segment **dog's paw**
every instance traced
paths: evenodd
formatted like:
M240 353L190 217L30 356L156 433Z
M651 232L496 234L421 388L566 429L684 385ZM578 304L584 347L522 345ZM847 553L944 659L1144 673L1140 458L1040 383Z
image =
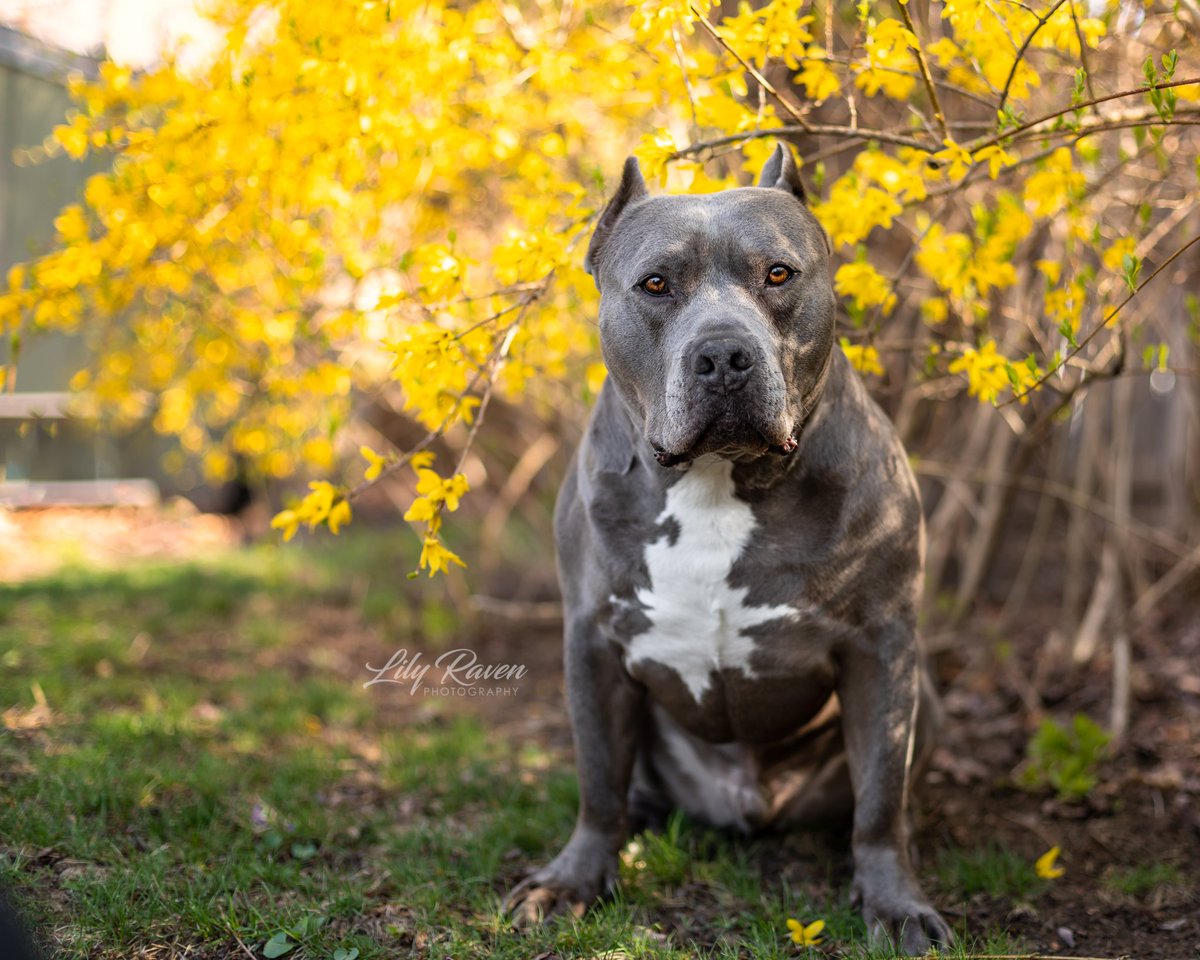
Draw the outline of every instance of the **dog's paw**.
M889 942L905 954L912 956L923 956L933 947L951 947L954 942L954 936L948 924L930 904L917 901L881 901L864 898L862 905L863 914L872 942Z
M611 890L616 881L616 868L583 872L566 869L559 859L527 878L510 893L505 902L504 909L514 929L526 929L560 916L582 917L589 905Z

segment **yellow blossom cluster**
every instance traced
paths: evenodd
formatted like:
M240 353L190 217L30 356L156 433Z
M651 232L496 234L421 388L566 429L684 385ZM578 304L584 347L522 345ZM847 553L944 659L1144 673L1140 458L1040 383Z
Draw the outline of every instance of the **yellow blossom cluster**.
M433 456L423 453L412 457L412 463L417 475L416 497L404 516L405 521L425 523L425 531L419 567L428 570L430 576L447 571L451 563L461 566L465 565L461 558L442 543L439 537L443 511L455 512L458 508L461 497L469 491L469 485L465 476L459 473L445 479L428 467Z
M554 382L593 393L603 380L595 327L596 287L580 266L589 231L626 153L634 149L648 178L672 190L710 191L747 182L769 154L781 126L793 137L820 127L822 150L803 167L815 189L811 207L835 247L835 287L852 321L874 325L862 343L841 346L863 373L883 373L874 335L915 290L932 375L958 377L982 403L1026 395L1047 375L1035 358L1009 359L997 346L998 303L1020 287L1022 256L1046 278L1041 316L1070 343L1082 324L1097 269L1129 282L1138 270L1135 236L1101 245L1088 191L1102 178L1096 136L1080 134L1083 74L1068 99L1043 83L1045 65L1079 67L1106 35L1117 6L936 0L925 20L864 0L827 20L826 8L809 0L766 0L725 12L707 0L657 0L592 4L299 0L214 0L208 7L227 38L210 63L186 73L171 59L143 74L105 62L96 81L74 81L75 108L46 146L77 158L98 150L113 160L57 218L54 249L11 272L0 296L0 332L86 329L96 360L72 382L94 412L125 422L148 419L216 480L239 464L275 478L306 470L334 478L348 450L356 406L398 383L405 412L435 434L474 424L489 389L537 402ZM276 522L283 531L347 523L354 492L405 461L404 452L363 450L358 473L318 482ZM435 573L461 561L440 541L441 519L467 491L462 474L443 477L419 454L410 522L423 524L421 566ZM1041 255L1030 240L1038 234L1064 238L1067 254ZM1063 108L1036 131L1034 94ZM975 110L968 123L947 123L951 97ZM1180 86L1181 103L1198 91Z

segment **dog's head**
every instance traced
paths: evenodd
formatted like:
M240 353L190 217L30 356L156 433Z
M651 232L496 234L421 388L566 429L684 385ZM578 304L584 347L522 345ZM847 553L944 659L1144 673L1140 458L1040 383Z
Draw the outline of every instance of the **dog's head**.
M791 151L781 144L763 169L758 186L705 195L650 197L635 159L627 160L619 189L600 217L584 263L601 290L600 321L603 354L613 383L632 412L641 419L646 439L663 465L683 463L707 453L738 460L791 451L805 419L819 395L834 344L834 297L828 271L829 244L822 228L804 204L804 192Z

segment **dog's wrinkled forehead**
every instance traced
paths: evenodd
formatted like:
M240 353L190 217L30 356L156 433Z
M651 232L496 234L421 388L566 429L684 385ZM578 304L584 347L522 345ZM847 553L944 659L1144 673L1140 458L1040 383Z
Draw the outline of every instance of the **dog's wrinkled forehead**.
M806 196L792 153L781 144L765 165L757 187L732 189L713 194L651 197L635 159L627 160L619 187L598 220L584 264L603 290L608 273L633 271L699 263L711 274L713 269L791 260L788 266L803 268L829 254L829 242L822 228L805 205Z
M638 281L648 272L670 269L676 272L703 272L711 276L741 273L748 265L758 272L781 260L796 269L806 268L826 255L824 236L812 215L801 204L782 192L749 187L709 195L648 197L625 212L602 251L598 266L615 280Z

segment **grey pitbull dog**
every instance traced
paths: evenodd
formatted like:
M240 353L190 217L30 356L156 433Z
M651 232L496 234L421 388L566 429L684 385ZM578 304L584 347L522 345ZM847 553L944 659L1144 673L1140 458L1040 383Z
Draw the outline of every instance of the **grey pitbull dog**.
M565 609L565 674L580 786L578 825L560 855L513 890L507 905L518 927L562 911L577 914L614 886L620 852L630 833L675 807L718 827L752 830L853 820L854 889L873 937L888 937L913 954L953 937L920 888L910 863L909 785L931 743L936 709L914 631L923 564L923 523L918 491L896 432L835 344L828 240L808 208L791 151L779 146L755 186L702 196L650 197L635 159L627 161L621 185L599 220L584 264L599 284L602 350L610 374L557 502L556 535Z

